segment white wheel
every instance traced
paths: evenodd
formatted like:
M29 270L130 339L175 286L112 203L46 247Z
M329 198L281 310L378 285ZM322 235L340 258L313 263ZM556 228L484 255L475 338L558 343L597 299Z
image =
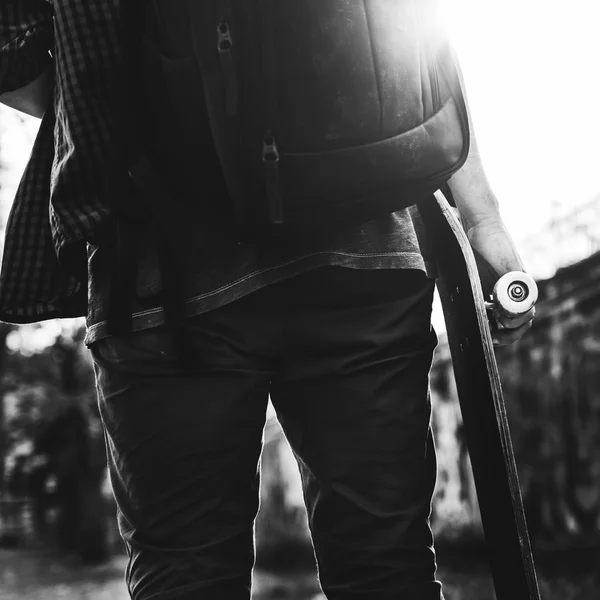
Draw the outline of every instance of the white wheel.
M504 275L499 279L494 287L493 294L493 299L494 309L503 315L509 318L515 317L527 312L533 307L538 297L538 291L537 286L533 278L523 272L513 271Z

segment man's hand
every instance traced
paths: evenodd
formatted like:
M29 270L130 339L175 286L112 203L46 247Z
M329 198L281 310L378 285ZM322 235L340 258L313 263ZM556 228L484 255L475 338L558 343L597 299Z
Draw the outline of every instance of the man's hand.
M524 267L511 238L502 220L499 215L495 217L490 216L467 228L466 232L473 249L494 272L498 278L511 271L524 271ZM511 344L521 338L531 326L535 313L535 306L525 313L517 317L510 318L497 314L498 330L493 332L494 345L499 346Z
M52 97L53 89L53 71L49 69L36 79L20 89L4 93L0 95L0 102L10 107L22 112L41 119Z

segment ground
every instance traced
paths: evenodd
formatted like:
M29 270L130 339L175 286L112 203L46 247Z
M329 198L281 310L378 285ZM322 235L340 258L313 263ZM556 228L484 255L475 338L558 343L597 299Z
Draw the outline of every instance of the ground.
M5 600L129 600L123 581L123 576L126 560L123 556L117 556L106 565L84 568L72 562L61 561L46 550L0 550L0 599ZM317 586L314 572L304 571L293 574L276 574L258 569L255 573L253 600L325 600ZM467 568L463 565L459 567L441 568L439 575L444 584L446 600L494 600L492 583L482 565ZM598 582L591 573L563 575L543 573L539 581L543 600L598 600Z
M118 556L105 565L94 567L82 567L73 562L59 560L46 550L0 550L0 599L5 600L129 600L123 579L126 560L125 556ZM291 576L273 574L263 571L256 571L254 578L254 591L253 600L319 600L320 592L312 572L301 572Z

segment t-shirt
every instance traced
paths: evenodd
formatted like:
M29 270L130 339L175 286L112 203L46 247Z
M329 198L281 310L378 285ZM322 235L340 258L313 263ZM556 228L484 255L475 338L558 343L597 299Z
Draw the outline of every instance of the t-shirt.
M172 237L178 256L182 258L182 270L186 315L193 316L217 308L264 287L318 267L333 265L356 269L415 269L423 271L431 278L435 275L426 244L425 234L418 210L411 207L331 235L328 239L304 239L295 243L271 239L240 240L231 226L204 223L198 218L174 220L175 233ZM156 295L162 287L155 233L147 230L141 237L135 287L133 331L164 324L164 314ZM86 345L106 336L108 297L110 284L111 254L109 249L88 244L89 272L89 296Z

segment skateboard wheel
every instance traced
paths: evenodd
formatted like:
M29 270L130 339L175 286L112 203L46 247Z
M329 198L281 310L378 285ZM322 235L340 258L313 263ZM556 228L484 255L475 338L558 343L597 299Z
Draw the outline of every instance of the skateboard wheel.
M516 317L529 311L534 305L538 297L538 291L537 286L532 277L522 272L514 271L504 275L499 279L494 287L493 294L493 302L495 310L504 316L509 318Z

